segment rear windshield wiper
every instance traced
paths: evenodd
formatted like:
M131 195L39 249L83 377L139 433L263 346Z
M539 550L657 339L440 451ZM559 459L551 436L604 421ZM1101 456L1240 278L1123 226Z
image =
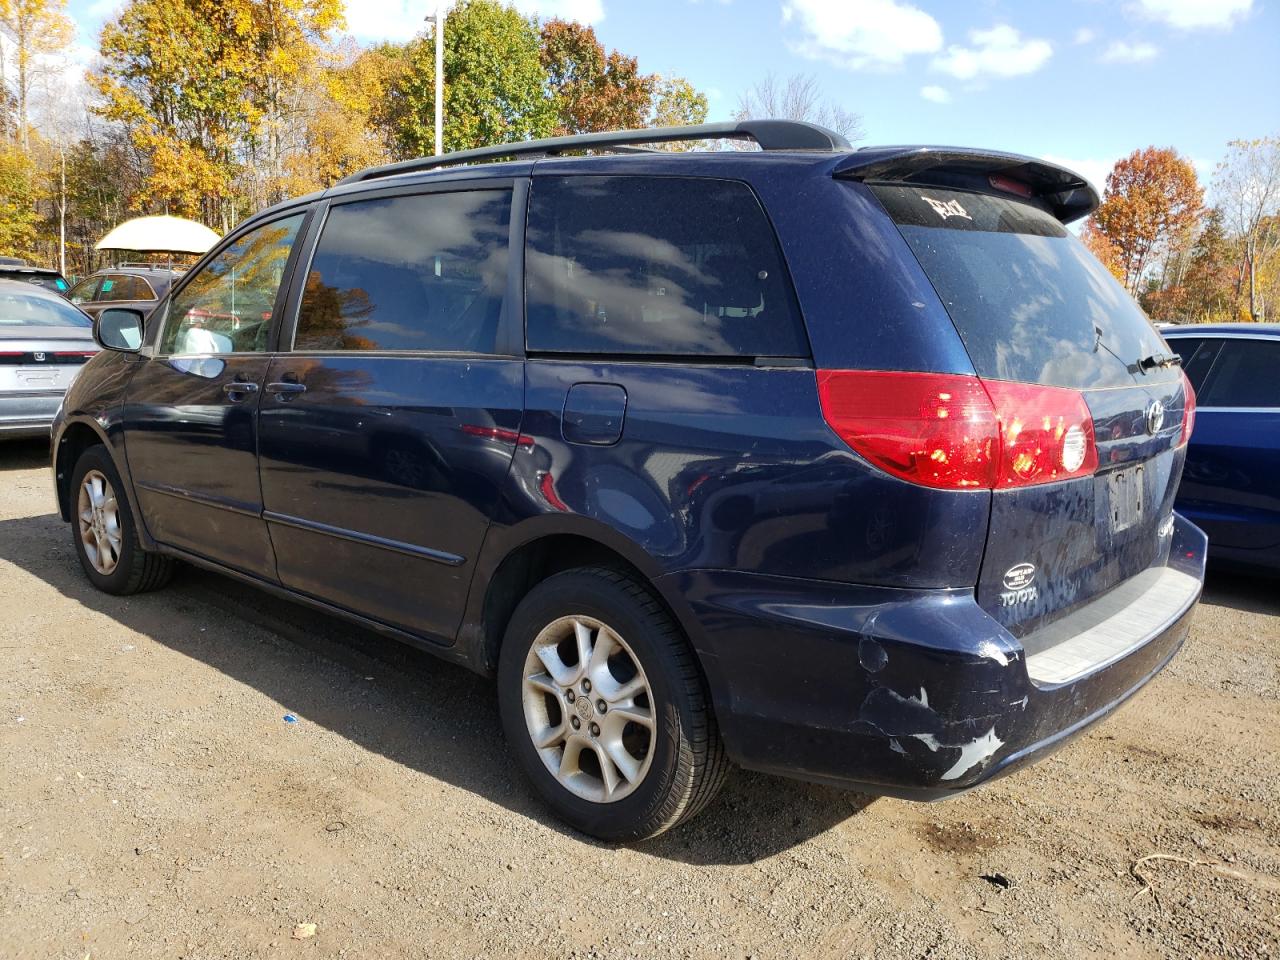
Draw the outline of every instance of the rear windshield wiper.
M1144 372L1158 368L1164 368L1176 366L1180 366L1182 361L1180 355L1173 353L1166 354L1153 354L1138 361L1138 367Z

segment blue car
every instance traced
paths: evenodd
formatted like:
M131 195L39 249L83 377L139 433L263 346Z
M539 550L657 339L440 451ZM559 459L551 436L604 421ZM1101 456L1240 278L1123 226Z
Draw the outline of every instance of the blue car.
M1245 572L1275 575L1280 569L1280 324L1233 323L1165 328L1164 338L1179 355L1198 398L1198 412L1175 507L1209 535L1209 557L1216 565Z
M754 121L510 144L366 170L327 190L262 211L233 230L151 311L104 308L94 326L105 351L82 370L53 428L53 486L86 577L101 590L122 595L162 586L180 559L371 627L492 678L511 755L555 812L579 830L611 841L651 837L705 808L731 764L923 801L955 795L1046 754L1127 700L1170 660L1186 636L1203 581L1205 535L1172 510L1191 424L1192 395L1169 349L1125 292L1065 228L1099 203L1085 179L1054 164L994 151L927 147L852 148L835 133L805 123ZM644 143L751 137L760 151L671 152L636 149Z

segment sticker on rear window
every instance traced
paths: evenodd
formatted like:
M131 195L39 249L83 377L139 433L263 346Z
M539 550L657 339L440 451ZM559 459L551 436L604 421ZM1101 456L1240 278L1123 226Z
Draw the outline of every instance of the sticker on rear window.
M110 280L104 280L102 284L101 290L103 293L108 292L112 289L114 285L114 281Z
M944 220L951 217L960 217L972 221L972 216L968 213L957 199L946 201L939 200L922 194L921 198Z

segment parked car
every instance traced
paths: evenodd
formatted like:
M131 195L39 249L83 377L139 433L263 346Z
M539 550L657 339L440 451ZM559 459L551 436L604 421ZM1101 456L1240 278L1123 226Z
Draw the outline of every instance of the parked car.
M91 320L62 297L25 282L0 279L0 439L28 436L48 436L56 412L68 387L87 360L97 353L99 348L92 338Z
M92 317L108 307L135 307L145 312L153 308L167 293L181 272L158 265L125 264L96 272L80 281L70 290L69 299Z
M67 399L52 445L57 497L88 579L105 592L129 593L161 586L178 557L347 617L495 678L503 726L515 759L558 815L586 833L614 840L652 836L704 808L729 764L917 799L948 797L1046 754L1116 707L1166 665L1184 639L1202 584L1205 536L1172 510L1191 420L1191 393L1166 346L1131 299L1063 226L1095 209L1098 197L1081 176L1046 162L990 151L924 147L852 149L840 136L805 123L758 121L596 135L496 147L367 170L325 192L274 206L240 225L190 271L145 324L139 310L103 310L96 334L109 351L91 363ZM607 152L640 142L751 135L760 152Z
M1205 531L1209 538L1209 557L1214 563L1251 572L1274 574L1280 570L1280 441L1280 324L1235 323L1214 325L1190 325L1164 331L1166 340L1179 355L1198 397L1197 418L1175 507Z
M0 280L15 280L30 283L63 295L68 296L69 285L60 272L54 269L31 266L16 258L3 258L3 260L13 262L0 262Z

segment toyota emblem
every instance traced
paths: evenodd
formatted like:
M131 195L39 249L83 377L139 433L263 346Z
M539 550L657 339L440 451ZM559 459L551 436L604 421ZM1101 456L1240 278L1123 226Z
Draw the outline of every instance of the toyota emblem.
M1163 425L1165 412L1163 404L1158 400L1152 400L1147 407L1145 415L1146 430L1149 435L1154 435L1158 433Z

